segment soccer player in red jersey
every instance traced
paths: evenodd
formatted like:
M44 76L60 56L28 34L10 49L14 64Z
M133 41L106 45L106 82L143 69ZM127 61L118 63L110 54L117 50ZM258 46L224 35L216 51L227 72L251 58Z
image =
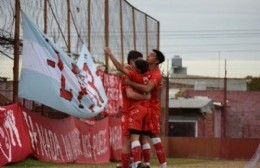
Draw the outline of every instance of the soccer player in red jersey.
M128 126L131 137L131 151L133 158L133 162L134 166L132 167L138 167L136 168L143 167L141 163L142 155L143 154L144 159L145 162L150 162L150 146L149 142L146 142L143 146L143 153L141 147L140 138L141 137L143 133L144 125L148 125L145 123L149 123L150 119L147 117L151 116L149 115L150 109L149 111L150 101L148 100L134 100L130 99L129 104L129 117L128 115L129 122L129 126ZM126 74L129 78L129 79L141 84L145 84L144 81L145 72L148 70L148 66L149 66L147 62L143 60L136 60L135 63L135 67L136 71L130 71ZM127 94L132 91L130 91L133 87L128 87L126 90ZM147 160L148 157L148 161Z
M142 99L148 99L151 97L148 95L144 95L140 93L135 92L131 87L127 87L124 83L124 79L123 78L122 89L123 105L123 109L121 110L122 116L122 125L123 143L121 159L122 167L124 168L128 168L129 166L128 165L130 157L130 148L129 127L138 128L142 131L142 124L138 121L142 121L145 116L146 116L144 112L147 112L147 109L142 107L145 105L149 105ZM130 64L132 68L126 68L121 65L114 57L110 49L108 48L106 49L105 50L105 54L110 57L116 68L120 71L126 74L130 79L135 81L136 82L144 84L143 80L143 76L142 74L148 70L148 66L149 66L147 62L143 60L138 60L142 55L142 54L136 51L130 51L128 55L128 64ZM140 111L140 109L144 110L138 114L140 115L131 115L131 113L129 113L129 110L133 112L136 111ZM150 152L143 152L146 153L143 157L150 158ZM150 149L150 144L148 143L149 144L145 144L146 150ZM137 122L132 122L135 121Z
M160 71L158 65L164 62L165 58L162 52L158 51L160 50L153 49L153 51L149 53L147 57L147 61L149 64L149 71L146 73L147 81L145 85L140 84L130 80L126 80L125 82L129 85L138 90L145 92L151 92L150 106L151 112L150 110L150 115L151 121L144 129L146 135L149 135L155 148L157 157L161 166L161 168L167 168L166 157L160 137L160 110L161 110L160 106L160 102L158 98L159 90L161 86L162 80L162 76ZM143 141L148 141L147 138L142 138L145 140Z

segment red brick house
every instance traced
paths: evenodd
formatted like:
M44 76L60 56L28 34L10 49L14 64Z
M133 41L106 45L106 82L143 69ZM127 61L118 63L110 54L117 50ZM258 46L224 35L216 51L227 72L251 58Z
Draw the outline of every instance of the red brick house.
M226 119L224 127L226 134L225 136L229 138L260 138L260 92L248 91L227 91L227 96ZM222 118L221 113L223 113L223 108L218 109L214 108L216 109L212 112L213 116L207 115L204 122L205 126L205 136L211 136L211 130L214 123L213 135L218 138L221 130L221 125L220 123ZM186 98L197 96L204 96L208 97L214 101L212 102L221 102L223 105L223 91L215 90L205 90L203 91L187 90L184 94ZM201 117L198 122L203 122Z

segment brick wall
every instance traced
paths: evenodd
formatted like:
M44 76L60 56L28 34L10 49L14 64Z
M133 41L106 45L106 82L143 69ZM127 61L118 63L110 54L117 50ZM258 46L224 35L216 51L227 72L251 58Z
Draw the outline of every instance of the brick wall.
M251 139L241 138L216 138L208 137L198 138L176 137L167 137L168 141L163 140L165 147L168 157L181 158L179 157L186 158L194 158L217 159L230 159L235 160L239 159L248 160L255 154L259 144L260 139L256 139L250 138Z
M205 113L207 114L203 117L198 118L198 137L214 137L214 122L213 113Z
M260 92L246 91L227 91L227 105L226 126L225 124L226 132L226 136L232 138L260 138ZM185 94L187 97L200 96L206 96L218 102L223 102L223 95L224 95L223 91L213 90L201 91L187 90Z

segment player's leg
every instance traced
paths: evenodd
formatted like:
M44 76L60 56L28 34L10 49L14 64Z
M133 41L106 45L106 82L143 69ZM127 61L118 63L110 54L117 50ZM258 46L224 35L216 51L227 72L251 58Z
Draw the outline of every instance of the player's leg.
M129 168L129 164L131 155L130 148L130 137L128 136L123 136L122 150L121 155L121 165L120 167L125 168ZM116 166L118 167L120 166Z
M132 168L137 168L141 163L142 150L141 149L141 144L139 140L140 135L140 131L134 130L130 130L131 136L131 152L133 159L133 163L131 164L133 164Z
M121 122L122 134L122 144L121 161L121 165L117 165L117 168L129 168L130 161L131 156L131 152L130 150L131 146L131 142L130 135L128 127L128 115L126 114L122 114Z
M161 166L159 167L163 168L167 168L166 158L166 154L165 154L163 146L161 141L160 134L160 115L157 113L151 113L152 126L151 133L151 140L155 149L156 155L159 162Z
M164 151L163 144L162 146L161 138L159 136L155 135L151 138L151 140L154 146L156 153L156 155L161 166L161 168L166 168L167 166L166 159L166 155Z
M141 166L142 164L141 165L142 150L140 140L140 136L142 133L143 121L144 115L142 114L146 113L147 109L140 105L135 105L137 106L132 106L129 111L129 128L131 136L131 152L133 159L133 168L137 168Z
M150 141L151 129L151 111L149 107L150 106L146 106L147 110L145 115L143 119L143 126L141 139L142 149L143 158L144 166L146 168L150 168L151 151Z
M144 167L149 168L150 166L151 152L151 148L149 139L151 138L147 137L149 136L143 135L141 137L142 150L142 154L143 158Z

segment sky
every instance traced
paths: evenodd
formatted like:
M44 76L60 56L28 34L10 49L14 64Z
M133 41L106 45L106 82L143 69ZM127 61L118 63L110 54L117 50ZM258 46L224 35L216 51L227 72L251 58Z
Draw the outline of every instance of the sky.
M171 69L171 60L175 55L179 55L182 59L182 65L187 68L188 75L197 75L217 77L224 77L225 61L226 60L227 77L233 78L242 78L248 75L255 76L260 76L260 0L126 0L138 9L146 13L160 22L160 50L166 55L167 61L162 65L162 69L165 73ZM7 68L1 67L0 76L8 72L12 72L10 66ZM1 63L1 66L6 66L10 63ZM7 61L12 63L12 59Z
M175 55L179 55L182 59L182 66L187 67L188 75L198 75L218 77L224 77L225 61L226 60L227 77L241 78L248 75L255 76L260 76L260 0L160 0L128 0L128 2L140 10L146 13L160 22L160 49L165 55L168 60L168 69L165 62L163 66L163 71L169 71L171 64L171 60Z

